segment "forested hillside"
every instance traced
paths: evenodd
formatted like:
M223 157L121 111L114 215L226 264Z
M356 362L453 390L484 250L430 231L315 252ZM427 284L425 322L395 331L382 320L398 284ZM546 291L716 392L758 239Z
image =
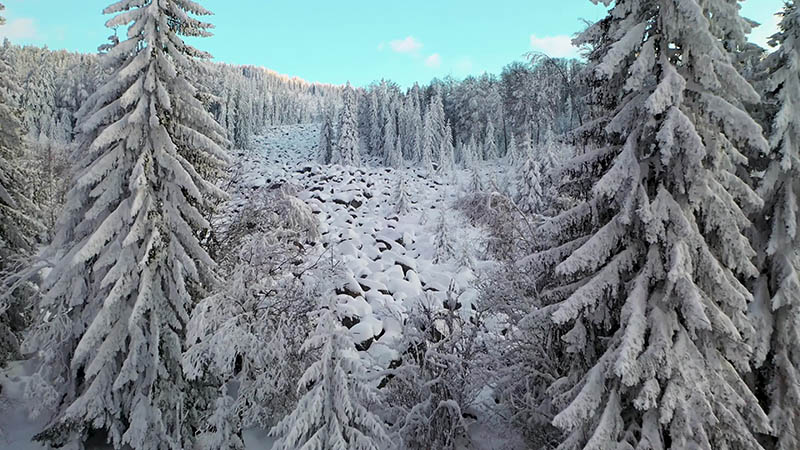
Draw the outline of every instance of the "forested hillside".
M740 449L787 450L800 448L800 206L800 114L800 9L786 2L768 52L747 40L755 24L740 15L738 2L726 0L618 0L606 3L607 15L574 35L583 57L564 60L533 52L497 73L402 86L386 78L364 86L311 83L263 68L214 63L199 38L212 36L211 12L189 0L120 0L103 10L113 35L91 55L4 43L0 51L0 448L19 449L573 449Z

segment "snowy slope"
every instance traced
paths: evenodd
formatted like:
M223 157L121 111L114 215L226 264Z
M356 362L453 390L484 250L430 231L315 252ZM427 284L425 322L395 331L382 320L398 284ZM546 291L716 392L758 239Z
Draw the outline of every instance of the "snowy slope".
M451 294L467 315L476 292L471 286L474 276L471 268L462 261L474 260L475 249L471 247L478 231L469 226L451 206L458 195L458 188L446 179L428 179L416 170L396 170L379 167L322 166L314 162L319 129L311 125L274 128L256 140L255 149L245 156L239 176L234 203L245 208L251 192L288 182L303 189L298 196L310 206L321 221L322 249L342 264L342 278L338 284L340 297L346 311L357 323L351 330L357 343L376 338L368 351L378 366L386 367L395 356L387 349L399 335L402 316L412 303L424 299L440 306L447 300L448 290L453 283ZM434 234L442 213L446 215L452 243L462 262L450 261L435 264ZM407 211L398 211L397 191L399 182L405 182L409 200Z
M404 314L418 301L432 302L437 308L446 305L468 317L477 294L474 284L476 272L492 266L492 262L478 260L482 232L469 225L453 205L462 191L456 180L470 180L466 172L429 178L417 169L391 169L368 163L365 167L324 166L315 162L320 129L316 124L273 128L256 138L252 150L241 155L233 192L233 208L246 208L249 198L261 189L268 189L289 183L301 189L298 196L309 205L320 220L322 236L319 252L336 260L342 269L337 285L341 307L352 320L348 325L366 360L376 369L384 369L399 356L392 350L400 336ZM487 394L472 410L485 413L479 422L474 424L471 449L513 449L517 440L508 434L501 424L490 422L488 418L493 416L491 396ZM435 263L435 236L443 214L454 258ZM499 180L503 185L507 178L497 166L490 165L483 170L487 180ZM409 206L401 212L398 203L398 185L405 183Z

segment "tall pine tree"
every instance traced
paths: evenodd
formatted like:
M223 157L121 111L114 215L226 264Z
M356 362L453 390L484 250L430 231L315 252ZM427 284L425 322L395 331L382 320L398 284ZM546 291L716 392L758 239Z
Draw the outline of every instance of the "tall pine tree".
M794 1L785 4L778 32L773 38L773 42L781 47L769 57L766 104L776 107L770 131L770 151L767 169L759 192L765 200L765 209L759 213L758 224L764 238L766 249L763 282L757 286L756 297L759 302L753 309L758 320L759 343L756 362L765 366L768 412L777 438L774 448L784 450L800 448L800 320L800 232L797 227L800 221L800 118L797 108L800 103L800 9Z
M211 14L199 4L188 0L121 0L103 10L113 16L106 24L109 28L127 27L127 39L110 48L103 58L109 75L106 81L88 100L79 113L80 149L75 176L54 240L44 254L55 264L43 284L42 321L34 328L30 342L41 365L30 386L35 398L55 400L55 416L38 438L55 447L67 444L79 447L94 430L103 433L115 448L168 449L192 447L193 425L183 420L190 389L180 369L185 330L194 302L214 275L215 264L200 242L210 225L206 217L216 200L225 196L210 180L227 165L224 131L207 113L188 77L206 67L199 61L210 56L184 43L181 37L207 37L212 26L193 17Z
M0 281L5 280L6 276L18 271L30 256L34 248L35 238L42 228L37 219L37 208L25 194L26 179L19 166L18 162L23 155L24 149L20 120L12 105L12 95L19 95L20 89L15 83L12 69L4 58L9 52L1 52L0 57ZM12 292L0 292L0 368L9 358L17 356L21 334L26 323L27 301L23 292L18 291ZM5 25L5 19L0 15L0 26ZM0 12L4 11L4 5L0 3Z
M733 27L742 22L737 10L724 0L621 0L614 2L608 16L585 31L576 41L595 45L588 60L594 94L608 112L593 136L598 149L574 159L563 169L576 185L587 186L582 202L542 225L539 235L552 242L533 259L543 264L539 286L544 307L538 314L548 316L554 328L546 328L552 341L562 341L564 375L548 387L556 414L552 422L566 433L560 449L648 448L761 449L755 435L770 432L769 421L741 376L750 370L751 349L747 343L755 331L745 315L753 296L739 280L756 276L755 253L743 232L750 224L742 208L760 206L760 198L735 174L745 155L767 150L760 128L742 109L743 102L759 102L759 96L734 68L727 49L714 30L722 24Z
M350 165L357 166L361 164L360 149L360 142L358 130L356 93L349 83L348 83L344 91L343 98L344 104L339 117L338 141L331 160L332 164ZM377 147L373 150L377 151Z

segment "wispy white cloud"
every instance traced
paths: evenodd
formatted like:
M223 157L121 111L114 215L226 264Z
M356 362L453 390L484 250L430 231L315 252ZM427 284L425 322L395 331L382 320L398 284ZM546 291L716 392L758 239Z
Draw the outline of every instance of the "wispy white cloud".
M9 21L5 26L0 26L0 39L4 39L7 38L12 41L23 40L35 40L40 39L39 31L34 19L28 18L17 18Z
M542 52L552 57L574 57L578 56L578 49L572 45L572 37L565 35L539 37L535 35L530 35L530 45L533 50Z
M389 43L390 47L394 52L401 53L415 53L419 51L423 46L423 44L413 37L409 36L404 39L400 40L394 40Z
M435 53L430 55L430 56L426 58L425 63L426 66L432 68L439 68L441 65L442 61L441 56L437 53Z

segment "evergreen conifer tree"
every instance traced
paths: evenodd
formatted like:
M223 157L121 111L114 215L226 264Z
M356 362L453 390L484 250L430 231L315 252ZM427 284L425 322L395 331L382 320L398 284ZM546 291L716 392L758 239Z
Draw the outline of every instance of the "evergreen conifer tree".
M563 170L579 186L588 186L579 204L542 225L540 237L551 242L531 259L542 265L538 288L545 306L537 315L547 314L555 327L546 329L550 339L562 341L564 375L548 387L556 411L553 423L566 433L560 449L653 448L762 448L756 435L771 432L768 420L742 376L750 370L752 327L745 314L753 297L740 280L757 276L753 250L743 231L750 225L742 209L760 206L760 198L736 174L743 155L768 149L760 128L740 107L760 100L754 90L737 72L715 26L735 27L743 22L729 2L721 0L621 0L614 3L608 16L582 33L575 43L595 45L588 59L594 94L608 112L593 137L598 148L571 161Z
M386 448L389 442L384 425L379 418L367 409L368 404L376 402L376 397L363 377L364 370L348 330L341 323L335 313L336 304L332 303L323 313L315 331L304 344L304 350L320 349L320 357L307 370L298 383L298 389L306 391L291 414L285 418L270 431L278 439L272 448L277 450L314 449L347 450L380 450Z
M356 93L348 83L343 95L344 104L339 117L338 139L331 163L336 164L357 166L361 165L359 137L358 131Z
M484 154L486 160L494 160L498 158L498 149L496 141L496 134L494 125L491 119L488 124L486 129L486 133Z
M21 123L12 105L12 95L19 94L20 89L15 82L11 68L5 59L7 52L3 52L0 56L0 283L6 276L18 271L32 254L37 236L42 230L37 217L37 208L33 202L26 194L26 178L18 162L24 153ZM21 334L26 324L28 306L26 296L23 292L0 292L0 368L12 357L17 356ZM5 19L0 15L0 26L5 25ZM0 3L0 13L5 9Z
M212 182L227 163L225 132L207 113L188 77L204 68L197 60L210 56L184 43L180 36L207 37L212 26L193 17L211 14L197 3L182 0L150 2L120 0L107 7L103 13L112 15L107 27L127 27L127 39L113 46L103 57L109 75L105 83L84 104L79 114L80 158L76 164L76 175L54 238L44 255L55 264L43 284L42 317L27 341L41 365L29 387L36 408L55 407L55 417L37 438L53 446L73 445L79 448L91 432L101 431L115 448L164 449L192 447L193 424L183 420L192 391L181 370L185 328L196 298L214 277L215 264L199 240L210 227L207 217L215 200L225 196Z
M797 227L800 221L800 118L796 109L800 98L800 9L795 2L787 2L783 11L778 33L771 39L781 47L768 58L767 103L776 106L771 125L768 166L759 191L765 201L765 207L759 214L757 224L764 238L766 259L761 283L756 286L757 305L753 308L759 337L756 341L756 363L765 365L768 411L776 438L774 449L787 450L800 447L800 376L800 260L800 232Z

